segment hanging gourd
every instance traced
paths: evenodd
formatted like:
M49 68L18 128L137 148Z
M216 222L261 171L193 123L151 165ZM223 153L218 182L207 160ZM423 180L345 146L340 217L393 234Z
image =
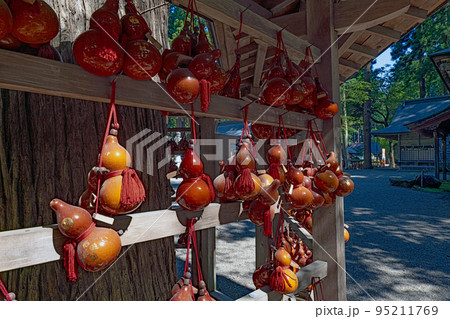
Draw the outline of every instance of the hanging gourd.
M134 6L130 3L125 6L126 12L127 13L121 20L123 31L123 35L122 42L127 53L124 58L123 70L125 74L134 79L139 80L148 80L157 74L161 68L162 64L162 57L157 48L146 39L146 34L151 35L151 30L144 19L140 16L138 14Z
M270 148L267 154L267 159L270 165L267 173L273 177L274 179L278 179L282 185L285 181L285 177L286 177L283 165L286 163L287 155L282 146L278 143Z
M238 54L237 56L235 65L228 71L226 75L228 76L229 75L228 81L219 94L223 96L236 99L240 99L240 88L241 84L240 65L240 55Z
M44 44L52 40L59 33L59 21L57 16L53 9L43 0L26 1L18 0L11 0L9 3L13 19L12 35L22 42L34 45Z
M64 245L64 262L69 281L77 281L77 274L75 262L75 255L79 265L85 270L93 272L104 270L116 259L120 252L121 246L121 240L117 233L111 229L106 228L96 227L92 220L91 215L85 210L79 207L70 205L59 199L54 199L50 202L50 206L56 214L58 227L61 233L71 239Z
M253 274L252 279L256 289L260 289L265 286L268 286L270 283L270 277L274 270L274 266L273 263L268 263L261 266L257 269L255 271Z
M0 40L7 36L12 31L13 25L13 18L10 10L8 6L5 2L4 0L0 0Z
M234 188L234 182L237 175L236 166L231 164L226 164L222 161L220 161L219 164L221 168L220 170L220 174L214 179L213 183L215 191L216 196L222 201L234 201L238 199L237 195Z
M283 248L278 248L278 249L275 255L274 263L276 268L271 275L270 280L270 285L271 289L279 293L284 294L288 294L292 293L296 291L298 287L298 279L295 274L290 268L293 261L289 253Z
M259 139L268 139L272 137L274 133L274 128L273 126L256 123L252 123L251 126L251 131L253 136Z
M121 35L122 29L121 22L118 15L119 0L107 0L104 5L92 14L90 21L90 29L78 36L73 45L73 52L76 62L87 71L98 76L111 76L116 74L122 69L124 60L124 54L117 42Z
M191 71L187 68L180 68L172 71L168 76L166 80L167 88L168 91L173 98L179 102L185 104L193 103L197 98L199 94L200 90L200 82Z
M177 189L176 198L177 203L184 209L191 211L198 211L202 210L214 200L214 189L209 176L203 173L203 165L201 161L195 153L193 149L194 146L192 142L188 150L187 150L180 166L179 174L183 177L183 181Z
M338 187L334 192L334 194L341 197L345 197L349 195L353 192L354 188L354 184L352 180L347 176L341 176L338 181L339 182Z
M131 212L138 208L145 199L145 189L140 179L134 169L130 168L131 162L131 157L127 150L119 144L117 137L119 126L117 119L115 100L116 82L113 80L109 114L108 121L102 146L99 156L98 167L93 168L88 175L88 189L82 195L79 200L79 205L91 211L95 203L95 212L100 213L99 208L108 214L117 215L126 214ZM111 129L108 128L111 123Z

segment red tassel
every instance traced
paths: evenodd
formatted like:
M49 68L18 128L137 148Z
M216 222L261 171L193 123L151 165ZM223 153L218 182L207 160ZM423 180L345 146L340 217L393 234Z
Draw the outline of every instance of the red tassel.
M63 248L64 256L64 265L66 272L67 277L69 281L74 282L78 281L77 280L77 270L75 262L75 249L77 245L76 241L71 239L66 242Z
M202 112L206 112L208 110L210 103L210 96L211 84L208 80L204 79L200 80L200 94L201 108Z
M230 166L228 164L225 170L225 184L224 193L226 194L230 194L234 193L234 189L233 189L236 176L234 170L235 172L234 166Z
M145 200L146 196L145 193L145 189L142 183L134 169L127 168L129 169L123 169L122 174L123 178L122 182L121 197L120 202L123 207L133 206Z
M292 286L287 278L289 278L293 279L284 272L283 271L284 267L278 266L270 278L270 286L272 290L282 293L285 291L285 285L286 283L289 287L293 287Z
M270 206L268 210L264 212L264 235L267 236L272 236L272 219L271 217Z
M205 181L207 184L210 191L211 198L211 202L213 202L215 198L215 193L213 184L210 177L207 175L203 173L202 173L201 177L203 181Z
M251 193L255 188L255 184L252 177L250 168L245 168L242 172L240 176L238 178L235 187L236 191L243 193Z
M279 167L281 167L281 164L275 163L271 163L269 169L267 173L274 179L276 179L280 180Z

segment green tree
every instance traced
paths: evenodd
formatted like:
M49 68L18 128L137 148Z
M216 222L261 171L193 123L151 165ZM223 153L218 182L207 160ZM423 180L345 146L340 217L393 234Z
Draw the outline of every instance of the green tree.
M450 31L449 23L450 5L447 4L422 23L412 30L399 41L391 46L392 49L391 54L392 58L395 62L392 72L394 77L394 81L403 82L406 88L414 93L414 98L422 98L445 94L446 90L444 85L439 77L428 56L429 54L449 47Z

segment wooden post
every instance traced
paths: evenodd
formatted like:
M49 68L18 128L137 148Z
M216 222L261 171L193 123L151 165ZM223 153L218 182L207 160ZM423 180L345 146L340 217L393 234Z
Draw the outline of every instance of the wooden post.
M447 180L447 143L447 134L444 133L442 140L442 144L443 160L443 180Z
M323 283L324 300L346 300L345 248L344 243L344 222L343 199L338 197L335 205L329 208L317 210L313 215L314 259L328 261L328 274ZM308 42L320 48L323 54L320 64L316 64L321 82L335 102L339 104L339 87L338 50L336 40L336 34L333 23L333 1L329 0L306 1L307 8ZM323 137L327 150L336 152L337 156L341 158L340 150L341 118L339 114L332 119L323 121Z
M433 131L434 143L435 150L434 167L435 176L438 180L440 178L439 165L439 136L437 130L435 130Z
M209 292L216 290L216 269L215 265L216 261L215 255L216 251L216 229L214 227L203 230L197 231L197 241L199 252L199 256L201 268L204 280L207 286ZM216 170L218 170L218 164L214 161L208 160L207 161L203 154L215 154L215 145L200 145L200 153L199 155L204 165L204 173L209 175L213 181L216 174ZM201 139L215 139L216 123L215 119L209 118L197 118L197 122L199 123L199 135ZM192 250L192 258L193 262L192 264L194 283L198 283L196 262L195 261L195 254Z

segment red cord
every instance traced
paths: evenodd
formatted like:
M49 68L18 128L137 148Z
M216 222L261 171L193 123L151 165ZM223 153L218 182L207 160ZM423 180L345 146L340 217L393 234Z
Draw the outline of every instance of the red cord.
M113 128L117 130L119 127L117 119L116 107L115 103L116 85L115 79L112 83L112 88L110 102L109 114L107 123L103 140L102 148L101 149L98 163L98 167L102 167L103 155L104 148L110 131L112 120L114 120ZM98 175L97 190L96 196L97 196L95 211L95 215L98 213L99 197L100 189L102 182L101 175Z
M8 292L1 279L0 280L0 289L7 301L12 301L12 300Z
M288 156L291 162L292 162L292 159L288 143L288 140L284 123L282 115L279 115L279 130L280 132L281 127L283 131L286 144L286 147L288 152ZM278 137L281 138L281 136Z
M197 245L197 241L195 229L195 223L196 222L192 221L192 228L191 226L193 240L193 244L196 257L197 267L197 269L199 281L203 281L203 278L200 263L199 258Z
M316 127L317 133L323 146L325 153L326 154L328 154L328 152L326 148L325 144L322 138L322 136L319 130L315 119L313 121Z

